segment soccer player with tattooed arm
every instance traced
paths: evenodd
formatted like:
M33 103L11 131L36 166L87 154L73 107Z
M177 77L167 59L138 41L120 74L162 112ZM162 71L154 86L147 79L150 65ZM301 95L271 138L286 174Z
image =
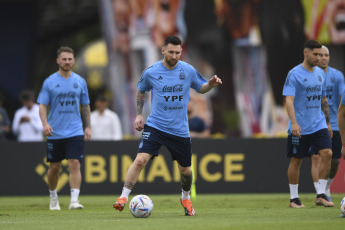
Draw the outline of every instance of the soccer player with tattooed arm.
M187 111L187 107L191 88L200 93L206 93L223 82L215 74L208 82L189 64L180 60L182 49L181 47L182 43L179 37L174 36L170 36L165 39L164 45L162 48L163 60L159 61L155 63L144 71L137 85L138 89L137 94L137 115L134 124L136 131L143 131L135 160L128 170L121 196L117 200L113 206L117 210L122 211L128 199L129 194L133 189L138 179L140 173L145 167L149 160L157 156L161 146L165 145L169 151L173 160L177 161L179 170L181 174L181 182L182 192L180 202L184 209L186 216L195 216L195 211L190 200L190 193L192 181L191 158L191 141L188 124ZM145 91L152 91L152 101L151 112L145 125L142 114L145 97Z
M50 196L50 210L60 210L57 192L57 186L62 160L67 159L69 171L69 182L71 190L71 201L68 209L84 209L83 205L78 202L82 177L81 179L80 163L84 160L84 141L89 141L91 137L90 118L90 103L86 81L81 76L71 71L75 62L73 49L66 47L60 47L57 52L57 63L60 69L48 77L44 82L37 101L39 104L39 112L43 127L44 136L47 136L47 162L50 162L48 173L48 181ZM49 107L49 114L47 117L47 111Z

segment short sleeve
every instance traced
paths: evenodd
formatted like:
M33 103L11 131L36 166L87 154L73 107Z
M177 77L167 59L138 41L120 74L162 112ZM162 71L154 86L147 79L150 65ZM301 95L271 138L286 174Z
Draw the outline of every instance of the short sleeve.
M192 67L191 74L191 83L190 87L194 89L198 92L200 92L200 89L203 84L207 83L207 80L198 72L193 68Z
M50 99L49 87L48 80L46 79L43 84L37 100L37 103L40 104L49 105Z
M345 107L345 91L342 92L341 102Z
M142 92L149 91L152 89L152 85L149 80L149 75L148 71L144 71L142 74L142 75L137 85L138 91Z
M327 96L327 89L326 76L324 71L320 71L322 75L323 79L322 86L322 95L320 96L325 97Z
M338 74L338 81L337 83L339 96L342 96L343 90L344 92L345 84L345 79L343 74L339 71Z
M296 82L295 75L290 71L286 79L283 89L283 96L295 96L296 92Z
M81 105L85 105L90 104L89 96L88 91L87 85L85 80L83 78L81 84L82 88L81 97L80 103Z

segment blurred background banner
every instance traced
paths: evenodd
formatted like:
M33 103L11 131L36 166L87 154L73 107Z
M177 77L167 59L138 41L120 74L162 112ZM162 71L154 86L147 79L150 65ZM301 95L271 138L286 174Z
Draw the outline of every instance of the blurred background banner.
M198 193L285 193L288 189L286 176L288 161L283 153L279 153L285 146L287 142L283 139L245 139L230 138L221 140L199 139L193 140L193 161L196 189ZM82 194L113 194L121 190L128 169L135 157L138 144L138 141L114 141L110 142L92 142L86 143L86 149L85 159L82 165ZM48 165L45 161L45 155L46 147L44 143L18 143L10 142L2 144L2 154L3 158L0 164L1 189L0 195L43 195L47 193L47 175ZM166 149L162 148L158 156L154 161L150 161L147 167L143 170L135 187L134 194L138 191L150 194L171 194L180 192L180 174L176 163L171 161L171 156ZM311 164L309 159L305 159L301 168L300 179L300 192L314 192L313 184L310 171ZM69 194L67 162L63 161L62 169L60 173L58 187L59 194ZM332 183L331 192L344 193L344 161L342 161L339 172Z

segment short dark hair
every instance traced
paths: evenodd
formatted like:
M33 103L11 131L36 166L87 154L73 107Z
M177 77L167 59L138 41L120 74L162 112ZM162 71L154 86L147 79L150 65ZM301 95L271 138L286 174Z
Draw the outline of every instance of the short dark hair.
M62 52L66 52L74 54L74 50L72 48L65 46L61 46L57 51L57 57L59 57Z
M166 37L164 44L164 46L167 46L169 44L177 45L181 45L182 43L181 39L179 37L175 36L170 36Z
M34 101L35 100L35 96L33 91L28 89L24 90L20 93L20 99L23 101L32 101L30 100Z
M304 44L304 48L307 48L312 50L314 49L318 49L322 48L322 46L318 41L311 39L309 40L307 40Z
M96 99L96 101L109 102L105 95L101 94L99 94Z

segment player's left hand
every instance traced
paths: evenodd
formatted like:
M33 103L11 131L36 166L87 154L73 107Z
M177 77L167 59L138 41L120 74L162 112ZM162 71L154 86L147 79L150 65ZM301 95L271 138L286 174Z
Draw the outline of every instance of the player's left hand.
M84 131L84 141L86 142L90 140L91 136L91 128L90 127L86 127Z
M222 84L222 80L221 79L216 76L218 75L214 75L209 81L208 83L212 88L217 86L221 84Z
M341 151L344 161L345 159L345 147L343 145Z

